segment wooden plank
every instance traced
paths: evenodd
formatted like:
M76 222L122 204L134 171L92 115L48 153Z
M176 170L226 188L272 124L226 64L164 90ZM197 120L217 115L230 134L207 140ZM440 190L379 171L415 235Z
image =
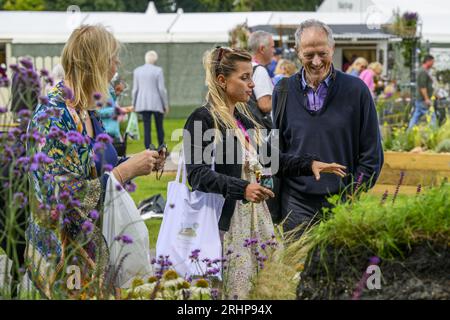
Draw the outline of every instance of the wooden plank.
M415 153L391 152L384 152L385 160L384 167L389 169L410 170L417 170L440 171L450 171L450 154L424 153L417 154Z
M438 185L446 178L450 181L450 170L446 171L420 170L412 170L392 169L384 165L379 178L377 182L381 184L396 185L399 181L401 172L403 171L405 175L403 180L403 184L406 185L416 186L419 184L426 186Z

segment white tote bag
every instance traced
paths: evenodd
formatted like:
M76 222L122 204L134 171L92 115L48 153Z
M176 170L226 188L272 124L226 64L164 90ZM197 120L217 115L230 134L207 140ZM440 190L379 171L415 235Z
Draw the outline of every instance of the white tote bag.
M206 193L198 191L190 191L186 183L186 169L183 152L179 160L176 180L168 183L167 199L162 222L157 242L156 250L157 258L161 255L168 256L178 274L186 277L194 275L201 275L206 272L207 268L205 263L200 261L206 258L213 260L222 258L222 249L219 232L218 224L225 199L222 195L213 193ZM192 263L189 257L194 250L200 249L199 258L199 263ZM214 171L214 157L212 163L212 168ZM180 176L182 176L182 180L180 183ZM220 268L220 264L215 266ZM218 275L220 278L220 271Z
M146 277L150 275L152 270L150 262L150 255L148 230L133 200L127 191L122 188L118 189L116 186L121 185L111 173L110 173L106 188L102 232L107 242L110 252L110 265L112 268L112 275L117 274L115 281L115 285L122 288L129 288L134 277ZM115 237L126 235L132 239L132 243L127 244Z

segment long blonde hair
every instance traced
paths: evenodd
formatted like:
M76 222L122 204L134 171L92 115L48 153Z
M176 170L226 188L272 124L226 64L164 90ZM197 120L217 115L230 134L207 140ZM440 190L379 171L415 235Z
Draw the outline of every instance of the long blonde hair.
M65 78L70 84L73 91L73 99L71 102L72 107L82 110L86 110L92 107L90 104L93 99L94 93L100 93L105 100L108 95L109 82L111 78L111 67L114 59L118 59L118 55L120 50L120 44L115 38L111 32L101 25L82 25L73 31L62 51L62 58L61 62L65 73Z
M250 63L252 59L250 54L246 51L238 49L234 49L221 47L218 47L213 50L206 52L203 63L206 71L206 84L208 88L206 99L211 107L210 111L214 122L214 126L217 131L230 129L237 133L238 138L243 142L241 132L238 128L235 118L230 114L227 102L227 96L225 91L220 85L217 78L220 74L226 77L237 70L237 62L241 61ZM246 103L236 103L236 110L252 122L256 130L256 140L257 144L261 144L261 126L254 118L249 111ZM220 135L216 134L216 143Z

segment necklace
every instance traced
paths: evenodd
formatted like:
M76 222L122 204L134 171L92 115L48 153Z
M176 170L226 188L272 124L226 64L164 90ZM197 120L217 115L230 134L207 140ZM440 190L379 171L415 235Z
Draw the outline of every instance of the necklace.
M86 120L88 116L88 112L85 110L81 110L80 113L80 117L84 123L85 121L86 123Z

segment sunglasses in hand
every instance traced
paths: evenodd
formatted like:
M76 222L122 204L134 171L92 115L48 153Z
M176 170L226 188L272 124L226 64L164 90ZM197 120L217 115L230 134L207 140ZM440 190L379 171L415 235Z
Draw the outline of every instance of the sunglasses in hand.
M155 166L156 175L156 179L159 180L160 180L163 174L164 170L164 162L167 151L167 147L166 144L162 143L157 149L153 144L150 145L149 150L156 151L158 152L160 159L163 165L161 166L159 165ZM164 158L164 159L162 158L163 156Z

